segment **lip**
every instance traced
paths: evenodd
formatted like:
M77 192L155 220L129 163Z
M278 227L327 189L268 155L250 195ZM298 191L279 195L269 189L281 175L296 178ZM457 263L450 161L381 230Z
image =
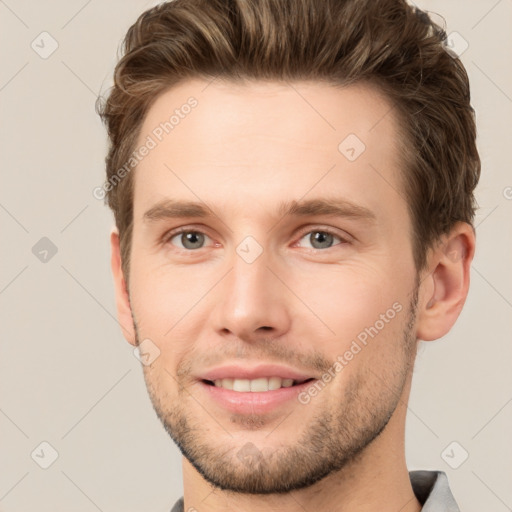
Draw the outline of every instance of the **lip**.
M250 380L263 377L279 377L283 379L292 379L298 381L302 381L316 377L312 375L308 375L282 365L271 364L261 365L250 367L232 364L230 365L224 365L220 367L213 368L201 374L198 378L211 381L224 378L245 379Z
M244 414L265 414L280 406L295 400L299 406L298 395L317 381L316 379L289 387L283 387L276 390L261 392L239 392L218 387L199 380L199 385L206 394L211 399L223 408L233 413Z

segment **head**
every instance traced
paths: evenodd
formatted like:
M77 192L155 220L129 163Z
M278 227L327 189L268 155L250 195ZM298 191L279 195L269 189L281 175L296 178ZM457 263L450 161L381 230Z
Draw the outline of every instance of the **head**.
M143 371L156 413L189 461L206 480L223 488L243 492L272 493L308 486L360 457L397 417L403 420L417 342L439 338L451 328L463 306L469 284L469 267L474 251L474 192L480 171L467 75L461 63L444 49L444 31L403 1L315 0L175 0L146 11L128 31L112 90L100 109L110 137L107 167L106 201L114 213L117 231L112 233L112 260L120 320L128 340L136 346L145 340L157 356ZM236 362L249 368L260 362L285 365L314 380L296 398L264 412L226 409L212 399L204 377L213 367Z

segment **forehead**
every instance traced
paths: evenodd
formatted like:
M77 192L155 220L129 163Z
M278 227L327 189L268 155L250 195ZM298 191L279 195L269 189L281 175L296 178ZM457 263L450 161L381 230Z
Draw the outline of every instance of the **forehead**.
M256 202L299 198L308 193L313 197L330 194L335 189L367 207L381 208L382 201L401 199L399 180L400 161L397 140L398 134L394 113L389 102L376 88L364 83L342 88L319 82L248 82L240 85L227 81L209 82L197 79L183 82L160 95L148 111L140 132L137 147L151 146L136 167L134 213L137 218L153 204L165 197L184 196L192 201L201 198L207 202L223 201L224 206L242 206L249 197Z

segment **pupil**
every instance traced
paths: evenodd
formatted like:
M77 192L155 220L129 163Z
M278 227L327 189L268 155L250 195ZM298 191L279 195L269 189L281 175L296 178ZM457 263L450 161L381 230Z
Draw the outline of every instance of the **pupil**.
M188 232L190 233L187 233L182 236L182 240L183 246L189 249L196 249L200 247L202 242L201 236L202 238L203 234L192 232Z
M310 238L311 238L312 246L316 248L325 248L330 246L332 241L332 235L328 233L322 232L314 232L316 233L312 234ZM317 243L319 243L321 247L317 247Z

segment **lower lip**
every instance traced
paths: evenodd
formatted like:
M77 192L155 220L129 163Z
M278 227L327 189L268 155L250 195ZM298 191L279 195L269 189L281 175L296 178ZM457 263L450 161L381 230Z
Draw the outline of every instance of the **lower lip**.
M271 411L277 407L293 400L299 402L298 395L317 381L312 380L290 387L285 387L275 390L263 392L239 392L208 384L202 381L198 382L214 401L231 412L243 414L263 414Z

